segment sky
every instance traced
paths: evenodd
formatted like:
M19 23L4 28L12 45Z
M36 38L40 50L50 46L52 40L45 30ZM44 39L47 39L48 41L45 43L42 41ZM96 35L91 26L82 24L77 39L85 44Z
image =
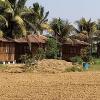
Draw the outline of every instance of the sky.
M38 3L45 7L45 11L49 11L50 13L48 18L49 18L50 21L52 18L59 17L65 20L67 19L71 22L76 22L74 21L81 19L79 18L85 17L87 19L91 18L92 20L96 20L100 18L100 0L28 0L26 5L29 6L33 6L31 5L35 2L40 2Z

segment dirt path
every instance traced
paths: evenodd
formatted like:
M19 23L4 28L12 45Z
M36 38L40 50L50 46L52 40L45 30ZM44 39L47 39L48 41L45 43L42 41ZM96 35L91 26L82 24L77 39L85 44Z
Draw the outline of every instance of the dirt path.
M86 72L82 73L74 73L56 74L39 74L33 73L35 74L29 73L11 74L9 73L0 73L0 100L100 100L100 73L98 72Z

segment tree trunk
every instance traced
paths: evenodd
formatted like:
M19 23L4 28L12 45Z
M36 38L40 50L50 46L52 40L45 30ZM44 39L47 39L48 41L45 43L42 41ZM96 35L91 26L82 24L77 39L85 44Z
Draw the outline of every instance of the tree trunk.
M93 50L92 52L93 45L92 36L92 32L89 32L89 38L90 50L90 56L92 56Z

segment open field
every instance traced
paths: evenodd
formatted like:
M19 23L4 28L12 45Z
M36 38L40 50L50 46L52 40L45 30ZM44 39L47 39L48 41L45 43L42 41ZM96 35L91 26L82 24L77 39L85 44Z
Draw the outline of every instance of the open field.
M0 100L100 100L100 72L76 72L74 73L70 72L72 73L68 73L50 74L46 74L28 73L0 73Z

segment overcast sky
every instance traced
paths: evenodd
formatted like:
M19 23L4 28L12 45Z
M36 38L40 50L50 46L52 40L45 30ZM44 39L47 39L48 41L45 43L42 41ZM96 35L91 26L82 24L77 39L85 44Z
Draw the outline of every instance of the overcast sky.
M50 11L49 18L50 19L56 17L60 17L64 19L67 19L71 22L73 22L80 19L82 17L88 18L86 19L92 18L92 20L96 20L96 19L100 18L100 0L28 0L26 5L29 6L33 6L31 5L35 2L38 2L43 6L45 7L45 11L49 11L48 10Z

